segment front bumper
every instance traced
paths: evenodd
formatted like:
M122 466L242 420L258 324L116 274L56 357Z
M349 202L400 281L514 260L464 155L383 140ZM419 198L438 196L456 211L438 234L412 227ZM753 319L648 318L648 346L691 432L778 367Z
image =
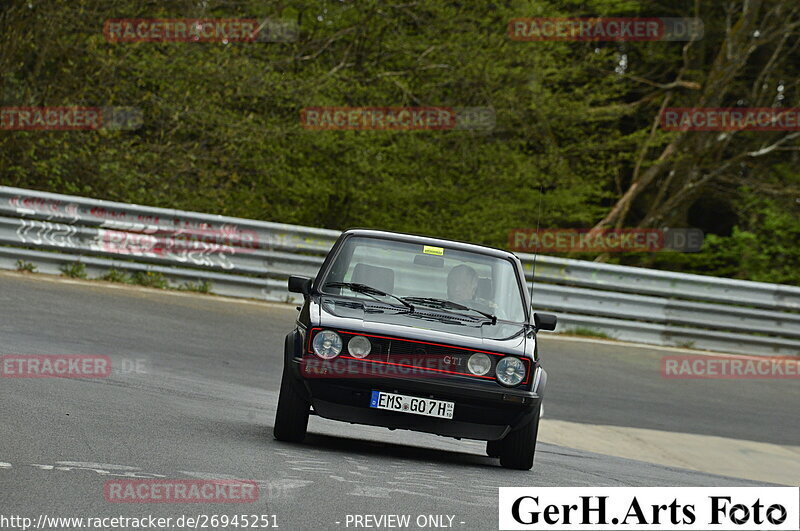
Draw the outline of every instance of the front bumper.
M485 440L497 440L530 421L539 409L542 398L537 392L515 389L507 389L442 378L433 379L397 378L304 378L300 375L298 359L293 373L302 381L315 412L321 417L339 421L432 433L452 437ZM370 408L369 403L373 390L451 401L455 403L454 419L444 419L413 414Z

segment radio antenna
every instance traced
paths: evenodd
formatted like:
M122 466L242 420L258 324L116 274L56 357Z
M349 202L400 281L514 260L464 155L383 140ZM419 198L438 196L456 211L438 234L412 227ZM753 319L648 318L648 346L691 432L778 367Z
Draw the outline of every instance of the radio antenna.
M530 293L531 305L533 305L534 299L535 274L536 268L536 263L538 255L538 252L535 252L534 255L532 267L532 279ZM536 229L536 234L537 236L536 241L539 242L538 234L541 215L542 203L543 189L543 185L540 184L540 192L538 209Z

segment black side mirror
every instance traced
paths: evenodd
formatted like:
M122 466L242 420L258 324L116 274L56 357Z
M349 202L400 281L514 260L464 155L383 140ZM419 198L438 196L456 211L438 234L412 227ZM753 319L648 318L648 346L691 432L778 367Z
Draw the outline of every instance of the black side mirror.
M303 294L304 296L308 296L311 291L312 279L306 277L296 276L290 276L288 280L288 289L290 292L299 293Z
M534 313L534 323L536 330L554 331L556 327L557 321L557 316L550 314L546 314Z

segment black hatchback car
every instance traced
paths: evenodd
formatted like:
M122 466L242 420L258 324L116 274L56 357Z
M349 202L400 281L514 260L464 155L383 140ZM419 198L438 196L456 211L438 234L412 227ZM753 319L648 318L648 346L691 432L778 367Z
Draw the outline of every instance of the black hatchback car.
M309 413L339 421L432 433L444 436L487 441L487 455L499 458L503 467L526 470L532 468L542 400L548 376L538 361L536 331L556 329L555 315L530 313L531 305L520 260L510 252L466 243L372 230L352 230L342 233L324 261L315 279L290 276L288 290L305 295L295 329L286 336L283 372L274 431L277 440L299 442L306 435Z

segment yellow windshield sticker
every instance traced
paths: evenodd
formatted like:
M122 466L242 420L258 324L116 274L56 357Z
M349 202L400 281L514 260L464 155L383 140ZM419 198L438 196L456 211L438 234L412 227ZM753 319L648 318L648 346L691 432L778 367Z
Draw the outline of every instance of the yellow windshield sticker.
M426 254L441 256L443 255L443 248L439 247L428 246L426 245L423 249L423 253Z

